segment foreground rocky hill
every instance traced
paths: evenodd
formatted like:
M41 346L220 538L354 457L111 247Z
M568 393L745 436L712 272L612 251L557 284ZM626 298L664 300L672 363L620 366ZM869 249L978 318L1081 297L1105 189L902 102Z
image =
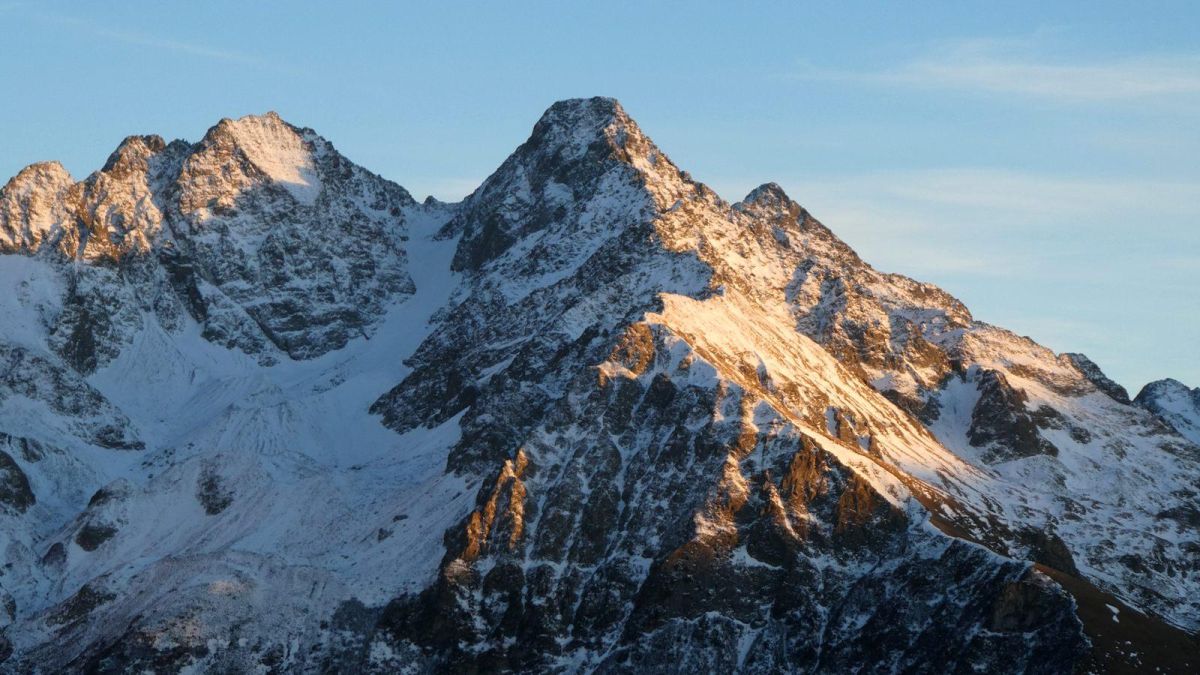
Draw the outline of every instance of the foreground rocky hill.
M325 139L271 115L221 121L198 144L131 136L100 171L77 183L57 164L32 165L0 190L0 275L11 290L0 302L0 541L8 562L0 573L0 667L15 672L696 672L1048 672L1195 669L1200 622L1200 448L1175 386L1150 387L1133 401L1082 354L1061 354L974 319L964 305L936 287L874 270L773 183L731 205L673 165L613 99L555 103L503 165L461 204L415 203L405 190L345 160Z

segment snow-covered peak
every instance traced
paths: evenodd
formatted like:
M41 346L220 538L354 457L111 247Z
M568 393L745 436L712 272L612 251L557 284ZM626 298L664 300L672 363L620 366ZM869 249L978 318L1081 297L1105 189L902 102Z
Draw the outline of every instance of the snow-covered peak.
M559 175L570 177L598 162L615 160L634 167L652 184L677 178L679 172L661 153L616 99L603 97L557 101L546 111L535 125L529 138L510 158L525 161L536 159L542 169L551 162L559 165ZM657 175L665 169L666 174Z
M1148 396L1176 395L1189 394L1199 390L1192 390L1185 384L1180 381L1173 378L1165 378L1148 383L1143 388L1136 397L1139 399Z
M539 143L550 142L585 150L590 143L602 137L604 130L613 125L633 124L622 107L616 99L601 97L570 99L557 102L547 109L535 126L530 141Z
M1173 427L1182 435L1200 445L1200 387L1191 389L1180 381L1171 378L1167 378L1147 384L1134 399L1134 403L1150 411Z
M263 115L221 120L186 156L176 179L179 218L172 224L177 240L187 243L193 256L204 261L205 279L219 287L236 305L249 308L253 322L234 312L223 315L235 324L221 330L222 339L256 352L263 343L235 336L263 334L267 341L294 358L308 358L345 344L353 336L366 334L394 294L413 291L405 269L403 209L414 202L404 189L351 163L315 132L290 125L273 112Z
M315 166L313 143L304 132L287 123L274 111L261 115L250 115L235 119L223 119L207 133L196 156L202 161L214 160L213 170L223 170L223 161L243 158L252 165L259 175L254 177L282 186L301 204L312 205L321 191L321 182Z
M458 216L447 227L447 233L463 233L454 264L456 269L477 269L506 252L522 241L543 248L556 241L567 243L528 265L539 276L568 262L600 240L612 236L614 223L622 227L648 222L653 211L666 209L680 197L685 185L679 172L642 132L613 98L563 100L551 106L535 125L529 138L464 202ZM560 257L568 248L574 252Z
M275 113L219 121L199 143L168 142L156 135L126 137L100 170L76 183L58 163L33 165L11 180L0 194L0 252L36 253L41 249L57 251L63 259L109 267L119 263L124 269L120 279L106 279L93 290L76 282L78 299L62 315L71 325L56 330L63 350L83 345L80 361L89 371L118 354L138 323L135 308L112 300L121 292L138 299L138 310L154 312L171 329L182 326L187 315L202 325L205 338L252 353L269 362L282 352L294 358L309 358L341 346L354 337L368 334L391 300L414 290L406 271L404 210L414 203L405 189L351 163L314 132L287 124ZM88 324L122 311L121 330L106 331L105 340L82 340L72 337L76 321ZM79 266L77 275L90 281L107 273Z

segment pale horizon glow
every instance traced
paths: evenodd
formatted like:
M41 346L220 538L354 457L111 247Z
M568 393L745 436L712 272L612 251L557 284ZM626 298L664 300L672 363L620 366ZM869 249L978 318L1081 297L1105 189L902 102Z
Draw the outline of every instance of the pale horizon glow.
M284 8L220 1L183 7L140 2L111 6L66 2L0 2L0 86L7 103L0 111L0 183L33 161L60 160L77 180L98 169L124 136L145 132L195 141L219 119L276 110L290 123L314 128L354 162L401 184L421 200L427 193L451 202L468 194L524 139L542 111L557 99L613 95L677 164L733 202L761 182L776 181L877 268L936 283L964 301L977 318L1029 336L1055 350L1084 352L1134 395L1146 381L1169 377L1200 387L1200 136L1195 130L1200 111L1200 7L1185 1L1136 6L1113 2L1021 3L997 7L926 3L918 7L800 7L789 4L652 6L620 2L570 9L548 2L511 7L451 2L434 6L338 7L299 3Z

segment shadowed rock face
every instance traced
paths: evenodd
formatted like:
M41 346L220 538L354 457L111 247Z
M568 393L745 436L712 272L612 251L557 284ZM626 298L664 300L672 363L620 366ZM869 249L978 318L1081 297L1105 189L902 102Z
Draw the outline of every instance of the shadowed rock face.
M1027 412L1027 398L1024 393L1013 388L1002 374L992 371L984 371L979 378L979 398L971 414L971 425L968 430L968 437L973 446L993 448L985 458L990 462L1008 460L1042 454L1057 455L1057 449L1039 435L1037 426L1032 415Z
M1127 405L1095 365L974 320L962 304L935 286L877 272L773 183L730 205L673 165L613 99L598 98L555 103L520 147L462 204L414 203L403 189L346 162L324 139L270 115L219 122L198 144L131 136L94 176L77 183L53 165L32 166L0 193L0 264L26 265L17 303L0 305L32 330L0 334L0 531L12 555L0 586L14 601L0 622L0 660L21 671L156 672L1070 672L1085 663L1123 663L1124 649L1149 645L1143 632L1117 637L1095 618L1099 607L1141 608L1147 626L1200 625L1194 510L1198 449L1145 409ZM1187 635L1163 630L1167 666L1186 669Z
M36 498L29 485L28 478L11 456L5 452L0 451L0 507L22 513L36 502ZM11 438L4 435L3 439Z
M179 217L176 246L185 260L194 260L200 276L246 313L268 341L292 358L311 358L345 345L349 339L367 333L386 305L414 291L402 243L406 235L401 209L414 203L405 190L350 163L310 130L294 128L272 114L224 121L213 128L184 161L177 180ZM206 323L219 314L210 305L203 310ZM210 335L226 329L215 325ZM205 285L198 284L203 299Z
M702 362L674 363L666 336L624 337L613 354L642 371L636 376L573 383L565 403L525 436L522 447L481 490L476 510L447 536L447 552L434 585L416 598L397 600L383 613L382 626L398 644L412 644L437 670L556 670L570 664L606 672L675 672L686 669L837 672L891 664L897 669L1008 668L1019 644L1018 668L1045 673L1066 671L1084 651L1079 626L1062 591L1013 562L1006 563L983 550L949 540L904 512L793 426L771 426L772 432L754 430L765 421L748 392L687 384ZM979 634L964 640L964 626L977 626Z

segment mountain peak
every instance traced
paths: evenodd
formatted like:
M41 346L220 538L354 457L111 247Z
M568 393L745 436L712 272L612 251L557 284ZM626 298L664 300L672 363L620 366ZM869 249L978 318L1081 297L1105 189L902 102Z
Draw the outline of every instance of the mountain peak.
M1200 445L1200 386L1193 389L1173 378L1166 378L1146 384L1134 399L1134 403L1154 414L1185 437Z
M166 143L162 137L157 135L133 135L125 138L108 158L101 171L109 172L120 166L126 166L134 162L143 161L152 155L159 153L166 147Z
M1180 381L1173 378L1164 378L1146 384L1136 398L1142 399L1146 396L1154 394L1159 395L1166 393L1173 394L1190 394L1193 390Z
M789 197L781 186L773 182L769 182L761 185L751 191L739 202L732 206L735 210L746 214L773 217L781 217L803 221L807 218L807 214L801 206Z
M741 205L769 206L788 205L793 203L782 187L776 183L772 182L767 182L757 187L747 194L740 203Z
M65 197L76 183L64 166L56 160L31 164L24 168L0 188L0 251L36 250L42 241L54 235L68 219L67 209L63 205Z
M291 126L275 111L271 110L261 114L250 114L235 118L222 118L214 128L221 128L232 129L249 127L254 126Z
M319 194L321 186L314 159L313 134L286 123L274 110L261 115L249 115L236 119L225 118L207 132L200 144L200 149L192 158L192 163L200 168L209 163L213 171L225 173L218 168L240 152L266 179L287 189L298 202L311 205Z
M305 135L303 130L287 122L274 110L261 114L251 114L236 118L224 118L208 130L201 142L201 145L229 143L240 146L261 144L264 140L291 144L298 140L302 140Z
M535 125L527 144L539 147L554 148L565 156L581 156L595 142L603 139L616 140L619 145L624 139L619 137L621 131L637 130L637 126L615 98L593 97L562 100L550 106Z
M579 241L601 233L583 234L595 221L584 216L590 203L594 209L622 209L629 215L622 223L641 222L655 200L669 204L675 201L677 189L660 189L663 182L679 182L679 173L643 133L615 99L603 97L560 100L549 107L535 125L528 139L467 199L455 219L446 226L448 231L459 229L464 232L453 262L455 270L476 269L497 257L522 238L549 228L557 228Z
M74 182L70 174L64 166L56 160L31 163L14 175L2 189L6 192L16 190L26 190L37 184L58 183L70 183Z
M543 114L536 126L556 126L573 128L583 125L593 124L604 125L618 118L627 116L623 108L617 99L609 97L593 97L589 98L577 98L560 100L551 105Z

